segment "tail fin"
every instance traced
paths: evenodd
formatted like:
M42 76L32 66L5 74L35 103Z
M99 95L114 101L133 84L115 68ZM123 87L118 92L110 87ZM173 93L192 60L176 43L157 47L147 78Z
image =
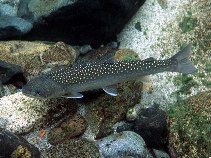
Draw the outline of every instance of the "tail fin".
M196 70L196 69L193 64L189 59L189 58L191 51L191 44L188 44L188 45L172 57L172 58L170 59L177 60L177 65L175 69L174 70L175 72L179 72L185 74L191 74L195 72Z

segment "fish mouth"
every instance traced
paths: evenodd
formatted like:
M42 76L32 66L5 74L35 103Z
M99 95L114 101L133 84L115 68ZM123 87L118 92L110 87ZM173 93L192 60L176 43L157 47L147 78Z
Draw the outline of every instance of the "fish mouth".
M39 95L35 95L23 92L23 91L22 89L22 94L28 97L38 99L46 99L48 98L43 98L45 97Z

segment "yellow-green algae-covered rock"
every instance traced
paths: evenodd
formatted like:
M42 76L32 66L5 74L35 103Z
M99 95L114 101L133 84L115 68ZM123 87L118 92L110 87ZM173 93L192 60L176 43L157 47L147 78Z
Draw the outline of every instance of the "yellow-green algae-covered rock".
M86 139L82 138L76 138L78 139L73 139L67 140L64 142L55 146L54 146L49 150L44 153L43 154L44 157L55 158L92 158L100 158L102 157L99 152L98 145L94 142L92 142Z
M0 41L0 60L2 60L9 63L16 64L21 66L27 78L30 79L35 76L40 74L43 71L49 68L51 68L57 66L64 65L73 64L78 55L79 54L77 50L76 50L70 46L62 42L58 42L54 44L45 42L41 42L35 41L36 42L20 41Z
M73 138L82 134L86 129L86 125L87 127L86 121L82 116L78 115L75 115L67 119L63 122L57 127L52 129L48 134L48 141L53 145L54 145L61 142L65 141L67 139Z
M1 128L0 129L0 143L1 141L0 150L0 157L3 158L38 158L40 157L40 153L38 149L39 148L37 148L31 144L26 140L22 137L14 134L8 131Z
M11 156L13 158L22 157L27 158L31 158L32 157L31 153L27 148L20 145L19 145L15 151L14 150Z
M175 147L179 155L179 157L209 157L211 154L211 91L206 91L208 92L203 92L196 95L184 101L181 101L175 105L170 107L168 110L169 119L170 137L170 146L171 146Z
M25 96L20 92L18 92L18 93L0 98L0 126L12 132L18 133L19 134L28 132L33 129L33 130L39 128L44 128L51 125L56 122L62 118L66 115L72 115L76 112L77 108L77 105L74 100L70 100L62 98L48 100L46 99L41 100L32 98Z

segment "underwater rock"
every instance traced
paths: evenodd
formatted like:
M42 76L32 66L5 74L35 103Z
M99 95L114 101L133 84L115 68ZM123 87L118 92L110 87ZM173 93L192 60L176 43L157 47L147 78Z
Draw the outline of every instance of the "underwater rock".
M66 116L71 115L69 116L74 115L77 110L77 105L75 101L62 98L47 100L39 100L34 98L30 98L25 96L20 92L18 92L18 93L0 98L0 123L1 127L6 129L17 134L26 133L32 130L43 128L44 128L51 125L55 123L61 119L66 115Z
M27 5L23 5L23 3L25 3L30 0L26 0L14 1L8 0L6 1L2 0L4 1L0 1L0 39L11 38L15 37L19 37L24 34L31 30L33 26L33 22L31 18L30 19L30 14L27 9ZM21 11L24 9L26 11Z
M115 52L115 59L118 60L134 60L139 59L139 58L138 54L134 51L130 49L126 49L128 48L124 49L120 49Z
M29 12L33 14L35 20L43 16L45 17L49 15L53 12L64 6L66 6L72 4L78 0L57 0L49 2L50 1L36 0L32 0L34 1L29 1L28 6L28 8Z
M142 111L139 115L139 120L138 118L135 122L135 132L139 134L144 140L147 146L147 147L151 148L160 149L167 149L168 143L168 134L167 121L167 117L165 111L161 110L158 106L152 106L154 107L147 108L142 110Z
M137 157L135 158L142 157L147 157L147 151L146 146L144 141L137 133L130 131L123 131L125 132L110 135L97 141L98 144L100 148L100 150L104 157L109 158L117 157L130 156Z
M122 121L117 123L114 125L114 127L115 131L119 133L125 131L134 131L134 123L130 123Z
M85 54L92 50L92 47L89 45L83 45L85 46L81 46L79 49L80 54L84 55Z
M79 54L78 50L77 50L72 47L68 45L63 42L58 42L53 45L48 48L50 49L48 49L42 53L40 59L41 57L42 64L47 65L54 65L58 66L63 65L72 65L75 61Z
M0 2L0 39L13 39L33 40L52 41L56 42L61 41L74 45L82 45L89 44L98 48L101 44L104 44L116 39L116 35L122 30L125 25L145 1L146 0L129 0L125 1L121 0L73 0L56 0L52 1L36 0L20 0L14 2L12 1Z
M38 158L40 157L40 153L38 149L34 146L29 143L22 137L16 135L1 128L0 129L0 157L3 158L9 158L7 157L16 158L20 157L29 158Z
M178 153L178 157L187 157L191 155L191 157L209 157L211 154L211 144L210 146L211 138L211 127L210 129L211 121L211 91L209 91L198 93L198 94L187 99L182 101L181 99L177 104L170 106L167 112L168 116L168 123L170 132L169 135L169 141L170 146L175 148Z
M14 94L20 91L21 90L17 89L17 87L11 84L7 85L4 85L0 84L0 98L4 96L8 96L9 95ZM22 83L21 84L22 86Z
M55 67L63 65L72 64L74 63L78 55L78 50L76 50L72 47L62 42L54 43L42 42L34 41L36 42L18 41L1 41L0 44L0 59L6 62L19 65L21 66L27 79L30 79L35 76L41 73L51 69Z
M125 1L121 0L83 0L77 0L76 2L65 6L53 12L48 16L43 17L42 20L36 22L32 30L24 36L22 38L25 40L34 40L57 41L63 41L69 44L74 45L82 45L89 44L93 47L98 47L111 41L116 39L116 35L122 30L125 25L139 8L146 0L129 0ZM37 2L37 5L31 5L33 6L28 8L31 9L35 16L37 15L36 13L38 10L38 17L40 13L39 9L44 10L49 10L44 8L51 6L51 3L47 3L40 7L33 7L35 6L39 6L42 4ZM29 3L34 3L34 0Z
M101 156L99 152L99 148L97 144L88 140L83 138L78 138L80 139L73 139L67 140L64 142L55 146L54 146L49 150L45 153L43 153L44 158L45 157L58 158L65 157L70 158L68 157L74 158L78 158L82 157L87 158L100 158Z
M0 39L8 38L19 37L24 34L28 32L28 31L32 29L33 26L31 22L22 18L10 16L2 16L1 14L0 19Z
M53 145L55 145L64 141L65 140L72 138L73 138L82 134L83 134L86 129L86 122L84 118L82 116L78 115L75 115L71 117L63 122L57 127L52 129L48 134L48 141Z
M63 6L68 5L76 1L74 0L65 0L51 1L49 4L48 1L36 0L30 1L32 0L22 0L14 1L8 0L6 1L0 1L0 39L17 38L15 39L20 38L20 36L26 33L32 29L35 21L38 21L41 16L46 16L50 14L52 12Z
M115 54L117 50L117 47L113 47L108 44L109 45L102 46L96 49L93 49L88 52L90 53L88 53L83 56L79 56L79 60L78 58L77 62L104 62L108 60L108 59L113 57ZM83 46L82 47L83 49Z
M167 9L168 5L168 0L157 0L157 1L161 7L163 9Z
M23 72L20 66L15 64L11 64L3 61L0 61L0 82L2 82L2 84L7 84L12 78L16 76L21 75L23 76Z
M152 149L154 154L155 154L156 158L170 158L168 154L160 150ZM173 156L172 158L174 158ZM176 158L176 157L175 156L175 158Z

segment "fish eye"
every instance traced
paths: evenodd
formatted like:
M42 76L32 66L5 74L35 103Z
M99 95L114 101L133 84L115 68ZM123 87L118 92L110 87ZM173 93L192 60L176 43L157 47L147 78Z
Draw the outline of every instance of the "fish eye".
M41 95L41 92L37 90L38 91L35 91L36 96L37 95Z

